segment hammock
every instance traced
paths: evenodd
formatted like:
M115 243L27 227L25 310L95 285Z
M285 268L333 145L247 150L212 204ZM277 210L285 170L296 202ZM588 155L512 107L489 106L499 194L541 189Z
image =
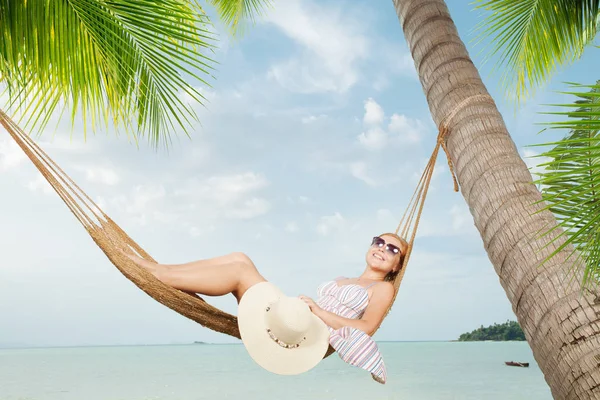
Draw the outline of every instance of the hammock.
M121 250L133 250L142 258L155 262L153 258L131 238L91 200L63 170L23 131L0 109L0 122L52 187L83 226L94 241L119 271L139 288L160 303L207 328L240 339L236 317L209 304L196 294L181 291L164 284L143 268L138 266L122 254ZM449 122L467 103L482 97L491 100L490 95L477 95L465 98L440 124L439 132L436 144L415 191L395 231L399 235L407 240L408 248L402 266L393 283L395 292L392 302L385 315L388 315L396 298L412 249L418 226L439 150L441 146L447 155L449 168L454 182L454 191L458 193L458 183L453 170L453 166L445 146ZM335 351L330 347L325 358Z

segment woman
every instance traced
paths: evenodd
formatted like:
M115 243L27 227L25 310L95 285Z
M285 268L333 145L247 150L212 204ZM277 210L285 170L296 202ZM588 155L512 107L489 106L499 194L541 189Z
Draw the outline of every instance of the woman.
M393 233L386 233L374 238L366 255L366 267L360 276L353 278L340 277L322 284L318 289L319 298L315 301L310 297L303 295L299 297L309 306L310 310L328 326L330 333L329 342L345 362L369 371L377 382L385 383L386 375L385 366L375 343L370 337L383 319L394 297L393 280L401 268L408 246L405 240ZM169 265L153 263L131 254L125 254L138 265L145 268L164 283L182 291L197 293L210 296L219 296L232 293L239 302L249 288L266 280L259 272L250 258L242 253L234 253L224 256L177 265Z

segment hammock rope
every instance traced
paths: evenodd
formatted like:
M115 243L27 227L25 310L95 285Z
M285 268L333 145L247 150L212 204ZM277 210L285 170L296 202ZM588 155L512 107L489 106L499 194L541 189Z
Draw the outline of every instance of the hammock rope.
M129 280L148 295L167 307L207 328L240 339L236 317L211 305L198 295L178 290L163 283L147 271L123 255L122 251L133 251L143 258L153 262L157 262L103 211L17 124L0 109L0 123L56 192L72 213L83 226L96 244L116 268ZM451 123L457 113L476 100L493 101L489 95L480 94L464 98L440 123L436 144L417 186L395 232L407 241L408 247L402 266L393 283L395 292L392 302L386 313L388 315L394 303L409 260L440 147L446 154L450 173L454 183L454 191L458 192L459 188L452 162L445 143L451 127ZM333 352L331 346L325 357Z
M451 124L458 113L477 101L494 104L493 99L487 94L477 94L465 98L461 101L443 118L439 124L437 140L432 153L406 209L395 231L395 233L404 238L408 244L407 252L403 260L402 266L393 283L395 289L392 301L385 315L386 316L390 313L398 295L400 285L404 276L410 256L412 252L420 220L440 148L445 152L450 174L453 180L454 188L454 192L459 192L459 186L451 158L446 146L446 140L451 131ZM383 322L383 319L376 328L376 332Z
M120 252L128 248L135 251L140 257L155 262L153 258L132 239L109 217L101 209L35 142L12 121L4 112L0 111L0 122L6 130L60 197L72 213L83 226L96 244L123 275L150 296L159 302L186 317L212 330L239 338L239 333L236 317L211 306L197 295L180 291L164 284L143 268L139 267Z

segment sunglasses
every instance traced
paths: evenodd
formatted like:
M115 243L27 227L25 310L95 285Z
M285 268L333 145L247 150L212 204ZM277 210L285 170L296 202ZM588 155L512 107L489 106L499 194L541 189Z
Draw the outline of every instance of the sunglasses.
M392 244L386 243L385 240L380 237L374 237L372 241L371 246L381 248L385 246L385 250L394 255L396 255L400 253L400 249L396 246Z

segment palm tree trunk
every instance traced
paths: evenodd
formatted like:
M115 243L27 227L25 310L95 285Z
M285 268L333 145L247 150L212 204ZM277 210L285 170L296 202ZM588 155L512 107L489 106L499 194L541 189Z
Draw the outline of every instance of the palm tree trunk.
M580 290L581 264L576 267L567 258L573 249L568 247L540 268L540 263L560 244L559 240L545 248L553 236L539 237L539 231L557 225L554 216L548 211L536 213L544 205L535 203L541 200L541 195L533 183L530 172L520 157L494 102L485 98L488 93L460 37L443 0L394 0L394 4L423 87L433 119L439 124L451 114L447 146L464 198L468 204L490 259L548 384L555 399L600 399L600 300L598 294Z

